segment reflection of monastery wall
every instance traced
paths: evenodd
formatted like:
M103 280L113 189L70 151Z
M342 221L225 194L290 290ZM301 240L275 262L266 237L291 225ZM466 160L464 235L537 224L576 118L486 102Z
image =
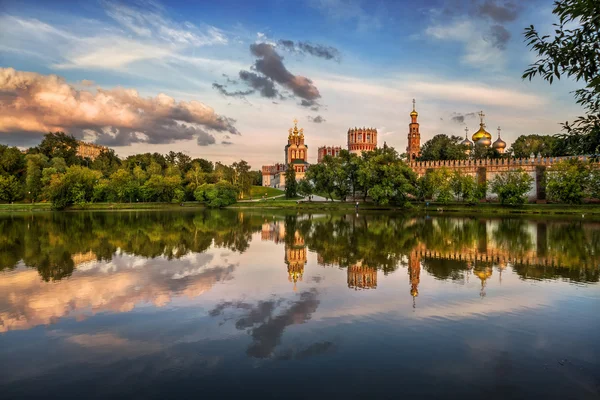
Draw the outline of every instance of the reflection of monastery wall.
M499 243L490 233L497 228L499 221L482 221L485 233L479 233L478 242L472 246L453 249L430 248L422 242L412 250L411 254L419 258L427 258L448 259L469 262L488 262L504 266L508 264L556 267L597 267L600 263L600 254L590 257L591 261L583 259L577 259L577 265L565 265L561 260L563 255L552 250L548 244L548 225L543 222L528 224L524 231L525 235L529 236L531 248L526 250L519 250L508 248L505 243Z
M361 289L377 289L377 269L375 268L369 267L359 262L356 264L347 268L347 277L348 287L356 290Z

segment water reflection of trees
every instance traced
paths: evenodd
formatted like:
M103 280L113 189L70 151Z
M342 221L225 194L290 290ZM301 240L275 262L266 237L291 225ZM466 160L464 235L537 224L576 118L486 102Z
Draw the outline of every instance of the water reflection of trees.
M230 211L207 211L198 213L186 213L123 212L115 213L60 213L0 218L0 236L6 239L0 243L0 269L12 269L21 261L28 267L36 268L45 281L58 280L71 274L75 267L74 257L83 253L92 253L96 260L110 261L113 255L119 251L148 258L163 257L169 259L180 258L192 252L199 253L206 251L211 246L222 247L241 252L247 249L251 240L252 233L260 230L261 219L257 217L246 217L241 213Z
M600 226L575 222L539 222L520 219L499 219L491 220L472 218L412 218L388 215L331 215L324 217L295 222L287 219L285 223L302 234L309 249L319 255L319 260L325 264L334 264L346 268L360 263L387 273L394 271L405 262L411 252L423 253L421 260L424 269L437 279L463 280L466 271L475 264L505 268L508 262L522 278L538 277L552 279L563 277L576 281L599 281L598 264L600 260Z
M425 270L435 278L461 280L473 257L498 265L509 262L522 278L554 279L562 277L575 281L598 281L600 257L600 224L552 221L530 221L521 219L435 218L416 218L399 215L383 214L345 215L333 214L321 216L283 214L276 217L285 227L284 242L290 246L297 246L300 234L304 246L317 253L321 262L346 268L359 265L389 273L406 264L411 254L418 253ZM223 210L195 212L54 213L0 217L0 269L10 269L22 263L37 270L45 281L57 280L70 275L78 263L89 254L96 260L110 261L115 253L122 252L148 258L178 259L190 253L201 253L214 245L243 253L249 246L254 232L260 231L265 219L274 220L276 216Z

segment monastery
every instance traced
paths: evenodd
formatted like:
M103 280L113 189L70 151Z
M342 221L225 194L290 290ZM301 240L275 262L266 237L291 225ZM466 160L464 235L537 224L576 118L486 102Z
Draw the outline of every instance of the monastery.
M534 179L535 184L528 195L530 201L545 202L545 185L543 177L546 169L551 167L555 163L571 157L543 157L517 158L479 159L432 161L417 161L421 154L421 137L415 100L413 99L412 109L408 129L406 153L408 165L420 176L425 175L428 171L441 168L456 170L475 177L479 183L491 181L496 174L515 169L521 169L530 174ZM304 132L302 128L298 129L297 125L298 121L294 119L294 127L289 129L288 142L284 149L284 163L279 163L262 167L262 179L263 185L281 189L285 189L285 171L291 166L295 167L297 181L303 178L309 165L308 160L308 147L305 143ZM468 134L469 129L465 127L465 139L461 142L465 147L467 155L475 148L492 148L502 154L506 151L507 143L501 139L501 127L497 128L497 137L492 143L493 137L486 129L484 119L485 115L482 111L478 113L480 119L479 128L469 139ZM376 149L378 132L375 128L354 128L347 129L347 151L358 155L366 151L372 151ZM321 164L326 156L337 157L342 150L342 146L322 146L317 149L317 162ZM579 159L586 160L587 156L578 156ZM489 194L490 199L494 195Z

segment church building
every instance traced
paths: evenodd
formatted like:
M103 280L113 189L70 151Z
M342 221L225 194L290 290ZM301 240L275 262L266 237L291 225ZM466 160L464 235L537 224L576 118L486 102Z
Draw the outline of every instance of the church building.
M304 178L306 170L309 166L308 159L308 147L305 143L303 128L298 129L297 125L298 121L294 120L294 127L289 129L288 142L284 149L284 164L278 164L263 166L261 171L263 186L268 186L281 189L285 189L285 173L288 168L295 168L296 180L300 180Z

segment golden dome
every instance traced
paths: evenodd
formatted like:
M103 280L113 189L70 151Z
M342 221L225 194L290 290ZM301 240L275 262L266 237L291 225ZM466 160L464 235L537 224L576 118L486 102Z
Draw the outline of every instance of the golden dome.
M484 127L485 126L482 122L480 125L480 129L472 135L472 140L477 143L480 139L485 138L486 138L491 141L492 135L488 132L486 131Z
M418 116L418 112L416 111L415 106L416 102L414 98L413 100L413 109L411 113L410 114L411 117L416 117Z

